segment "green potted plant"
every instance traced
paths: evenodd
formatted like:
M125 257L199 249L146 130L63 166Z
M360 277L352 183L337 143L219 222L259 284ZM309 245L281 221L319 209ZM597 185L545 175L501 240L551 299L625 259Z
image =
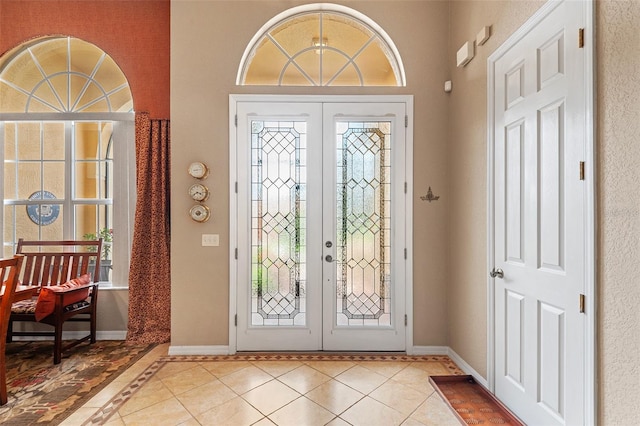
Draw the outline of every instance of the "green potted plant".
M100 277L101 281L109 281L109 272L112 267L111 253L113 238L113 228L101 228L98 233L87 233L83 235L83 240L90 241L97 240L101 237L103 241L100 265ZM94 251L95 247L89 247L89 250Z

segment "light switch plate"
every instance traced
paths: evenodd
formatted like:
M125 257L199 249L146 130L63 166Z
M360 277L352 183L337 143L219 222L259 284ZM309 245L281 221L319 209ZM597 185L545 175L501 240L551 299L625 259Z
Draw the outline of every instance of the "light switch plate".
M217 234L202 234L202 246L219 246L219 235Z

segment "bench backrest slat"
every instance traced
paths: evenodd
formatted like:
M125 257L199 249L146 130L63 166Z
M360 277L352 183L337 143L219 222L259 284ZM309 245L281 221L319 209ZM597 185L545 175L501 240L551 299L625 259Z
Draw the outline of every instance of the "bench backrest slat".
M102 245L102 239L91 241L27 241L20 239L17 246L16 253L25 255L21 279L21 284L38 286L59 285L65 283L70 279L78 277L86 273L93 272L92 281L95 282L99 281L100 261Z

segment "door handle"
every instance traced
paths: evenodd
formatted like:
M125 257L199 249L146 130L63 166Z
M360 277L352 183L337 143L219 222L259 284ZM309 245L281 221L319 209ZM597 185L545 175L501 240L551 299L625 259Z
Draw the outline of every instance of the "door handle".
M325 257L325 261L328 262L335 262L335 261L331 255L326 255Z
M502 269L498 268L494 268L489 274L491 278L498 278L503 279L504 277L504 273Z

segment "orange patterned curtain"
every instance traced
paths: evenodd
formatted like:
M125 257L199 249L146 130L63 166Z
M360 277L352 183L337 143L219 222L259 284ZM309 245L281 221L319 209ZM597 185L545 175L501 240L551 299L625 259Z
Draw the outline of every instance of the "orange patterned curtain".
M150 120L147 112L136 113L136 155L137 199L129 280L129 308L127 341L133 343L162 343L170 340L170 300L171 286L170 263L170 129L169 120Z

